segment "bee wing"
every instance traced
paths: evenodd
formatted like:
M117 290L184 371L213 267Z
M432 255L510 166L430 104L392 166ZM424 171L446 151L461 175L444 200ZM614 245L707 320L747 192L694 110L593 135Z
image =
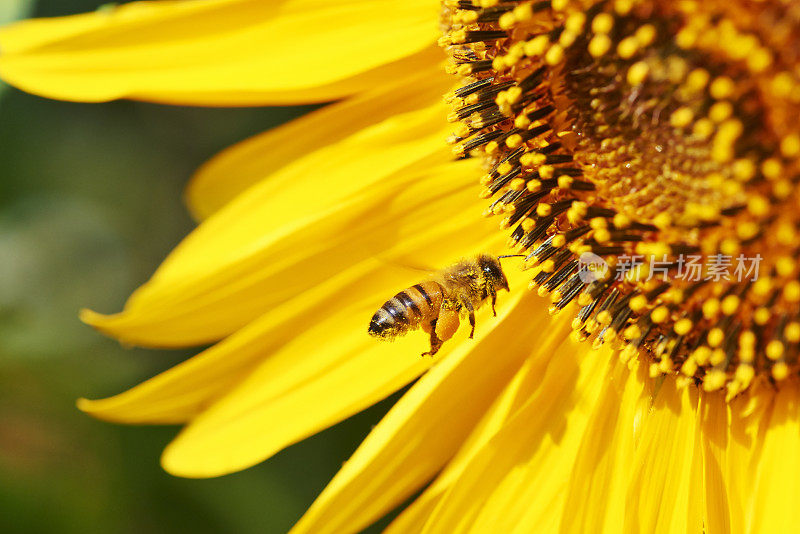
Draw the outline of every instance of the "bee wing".
M388 265L405 270L415 271L429 275L432 275L440 271L434 267L419 263L419 259L411 256L405 257L398 257L389 258L379 257L375 258Z

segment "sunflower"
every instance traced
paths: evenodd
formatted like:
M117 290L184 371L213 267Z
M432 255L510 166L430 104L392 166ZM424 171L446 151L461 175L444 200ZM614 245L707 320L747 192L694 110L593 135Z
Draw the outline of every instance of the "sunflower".
M798 181L800 177L800 5L789 0L669 1L646 0L456 1L197 0L130 4L74 17L23 22L0 31L0 77L25 90L53 98L90 102L124 98L197 105L275 105L338 100L298 120L233 147L202 167L187 188L187 202L200 223L117 315L83 314L84 321L125 343L153 347L212 346L178 366L110 399L79 402L84 412L114 422L186 424L161 458L165 470L183 477L211 477L242 469L360 410L417 379L354 454L295 527L296 532L358 531L417 494L387 529L392 532L511 531L580 532L782 532L800 524L800 405L798 395L800 300ZM506 252L509 246L525 256L521 269L507 267L512 293L499 299L497 319L481 309L474 341L461 332L432 359L418 357L425 337L412 335L389 345L366 336L368 317L393 292L420 281L412 265L445 266L463 255Z

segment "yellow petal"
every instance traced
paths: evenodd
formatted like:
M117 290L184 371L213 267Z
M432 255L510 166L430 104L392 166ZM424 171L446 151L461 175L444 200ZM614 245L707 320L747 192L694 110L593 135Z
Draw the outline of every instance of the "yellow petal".
M440 225L460 225L463 218L480 213L482 206L470 186L479 172L475 162L453 162L437 169L436 164L450 158L440 149L440 132L430 125L437 111L433 109L394 118L349 138L347 142L322 150L280 171L273 179L258 184L201 225L165 261L151 280L133 295L122 313L107 317L87 315L83 318L106 333L132 344L174 346L204 343L226 336L268 309L327 279L353 263L385 252L400 240L412 238ZM480 226L490 232L496 223L483 221Z
M697 418L697 399L693 397L696 392L688 389L679 390L675 385L673 378L666 378L654 400L652 411L641 429L641 438L638 444L635 457L631 459L632 474L626 508L626 532L669 533L703 532L702 508L695 506L702 493L698 485L703 484L699 478L701 467Z
M756 471L756 484L751 490L754 496L753 506L749 511L749 526L754 534L782 532L796 532L800 522L800 453L800 397L797 385L784 383L776 392L770 417L763 421L765 428Z
M399 62L406 73L423 66L430 53L411 62L401 61L430 47L438 36L438 2L430 0L411 0L398 3L392 0L286 0L279 2L260 0L209 0L192 2L156 2L108 8L88 15L24 22L0 33L0 78L26 91L52 98L91 102L127 98L173 103L213 105L252 105L330 100L352 94L377 83L376 77L368 75L372 70ZM401 71L384 70L383 76Z
M197 356L122 394L99 401L82 401L79 407L97 417L114 421L132 423L156 423L183 422L192 418L246 377L249 372L265 358L297 337L308 336L308 325L318 322L321 314L325 315L368 298L375 309L394 292L415 283L428 275L413 268L402 267L408 264L398 258L413 257L424 264L439 265L476 252L476 240L494 234L482 249L490 252L500 250L500 240L485 219L455 217L446 224L433 225L417 237L387 244L382 258L369 258L349 266L341 273L285 303L267 311L255 321ZM419 215L412 209L397 216L394 224L404 224L406 217L415 218ZM369 317L362 317L358 331L364 334ZM422 191L419 201L434 201Z
M719 533L730 533L732 524L736 525L734 532L742 532L744 524L743 517L744 509L737 505L736 499L731 503L731 494L744 488L733 487L725 472L727 462L728 434L730 425L728 408L722 395L716 393L703 395L700 403L702 456L703 460L703 487L704 523L708 532Z
M561 533L605 532L610 534L622 531L625 506L625 498L630 481L630 463L635 453L637 430L646 418L650 403L650 393L645 386L649 381L644 378L644 366L640 366L632 373L620 361L613 368L608 377L599 401L586 431L586 435L577 454L567 490L567 495L560 529Z
M395 82L379 84L365 93L328 106L229 148L201 167L187 187L186 200L195 217L199 219L206 218L250 186L266 178L284 166L309 153L340 141L362 129L385 120L393 116L433 105L441 100L441 96L452 83L451 77L436 69L404 77Z
M593 351L566 341L554 356L537 390L523 407L474 456L442 500L425 526L425 532L551 532L557 529L565 497L565 490L576 452L584 436L587 422L600 394L608 361L608 351Z
M755 501L758 496L754 490L759 476L759 462L766 432L768 428L774 399L774 391L771 384L756 383L748 394L734 400L729 406L729 426L727 430L726 450L719 453L724 460L722 467L729 502L731 533L751 532L754 517ZM709 432L711 438L719 438ZM713 447L721 446L715 441Z
M398 505L426 482L451 458L488 407L524 360L531 347L542 342L542 331L548 330L550 318L541 299L528 295L517 304L527 277L521 273L514 273L510 285L517 288L513 300L496 320L490 317L484 319L490 326L480 333L475 344L464 344L427 374L406 394L372 432L295 527L294 532L335 532L360 530Z
M510 418L523 408L540 384L544 371L559 347L563 345L571 329L570 320L566 315L562 315L551 324L537 342L526 347L525 353L530 353L523 365L496 400L463 444L454 458L448 462L443 472L391 523L385 532L392 533L419 532L451 486L461 475L473 459Z

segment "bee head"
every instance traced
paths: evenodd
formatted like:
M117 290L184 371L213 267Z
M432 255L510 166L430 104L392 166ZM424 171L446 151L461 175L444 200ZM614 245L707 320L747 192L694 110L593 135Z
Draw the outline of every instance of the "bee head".
M485 278L486 282L496 289L502 289L509 290L508 282L500 264L499 259L493 256L483 254L478 257L478 264Z

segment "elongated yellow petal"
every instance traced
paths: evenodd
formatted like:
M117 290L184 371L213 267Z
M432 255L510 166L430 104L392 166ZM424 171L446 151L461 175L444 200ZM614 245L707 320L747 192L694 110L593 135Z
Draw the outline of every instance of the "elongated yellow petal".
M722 394L715 394L702 395L700 407L701 427L701 440L703 464L703 485L704 523L708 532L721 533L730 533L732 524L738 527L733 532L742 532L744 524L743 519L743 510L731 496L738 488L733 488L725 472L729 436L730 416Z
M757 383L750 394L736 399L729 405L729 426L727 430L726 450L718 452L725 461L722 466L729 503L731 532L751 532L754 519L753 515L757 495L755 490L759 476L759 462L774 400L774 391L771 384ZM716 438L712 443L712 447L719 447L717 436L709 432L709 439Z
M546 333L541 333L536 343L528 346L525 353L530 353L523 365L496 400L460 448L457 454L446 466L444 470L392 523L387 529L387 533L419 532L452 485L459 478L475 456L503 426L507 421L523 408L541 383L541 379L554 354L564 345L571 327L569 318L563 315L550 325Z
M629 532L668 533L702 532L702 508L695 506L702 493L696 486L703 483L694 476L699 476L701 468L697 416L697 400L689 389L678 390L672 378L667 378L659 389L650 415L641 430L641 438L636 450L636 455L631 461L633 473L628 494L625 527Z
M399 81L379 84L363 94L325 107L275 129L238 144L224 151L200 168L187 187L186 200L193 214L199 219L206 218L250 186L264 179L274 179L271 174L301 157L320 148L334 144L363 129L397 115L437 104L451 82L451 78L437 69L402 77Z
M437 36L438 2L430 0L344 0L333 2L326 0L207 0L190 2L156 2L108 8L91 14L22 23L0 33L0 77L23 90L52 98L91 102L125 98L204 105L252 105L331 100L357 92L376 83L376 79L365 74L419 53L433 44ZM405 62L401 67L406 73L431 64L419 56L415 62Z
M625 498L630 481L630 463L635 454L637 430L646 418L650 405L651 393L648 389L649 381L644 378L641 367L632 372L619 362L611 370L579 451L575 459L575 463L567 489L568 493L561 520L560 533L604 532L610 534L622 532L625 507Z
M565 489L574 458L585 432L587 420L597 402L605 375L604 371L608 363L608 351L580 350L572 344L573 351L563 347L553 358L537 390L529 400L471 460L440 503L425 526L425 532L551 532L557 529L565 496Z
M541 299L529 295L518 304L512 301L496 320L483 314L491 329L474 344L465 344L419 381L398 403L368 437L296 526L294 532L337 532L361 529L399 504L426 482L451 458L483 414L525 359L531 347L542 342L543 332L549 324L550 318ZM510 279L511 286L517 288L515 302L521 297L526 277L520 273Z
M204 223L177 248L148 283L133 295L122 313L112 316L85 315L84 320L104 331L132 344L177 346L210 342L231 333L264 311L329 278L355 262L383 253L399 240L412 238L441 224L459 226L461 218L481 212L480 203L467 186L479 172L473 162L450 163L437 169L436 164L450 158L439 148L439 130L429 124L437 110L433 109L401 116L354 136L344 144L324 149L281 171L274 179L258 184ZM495 225L482 220L479 235L488 235Z
M768 418L762 421L765 428L756 469L756 484L751 490L754 496L753 506L749 511L748 525L754 534L764 534L778 532L795 532L800 524L800 480L800 402L800 393L796 384L783 383L775 395L771 413Z

